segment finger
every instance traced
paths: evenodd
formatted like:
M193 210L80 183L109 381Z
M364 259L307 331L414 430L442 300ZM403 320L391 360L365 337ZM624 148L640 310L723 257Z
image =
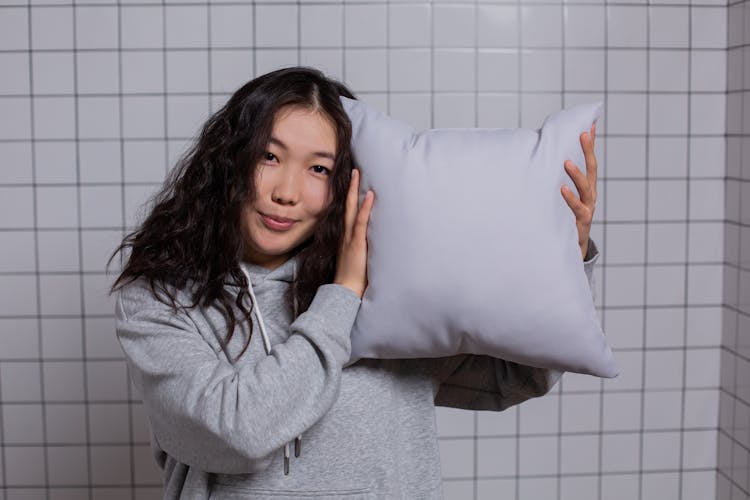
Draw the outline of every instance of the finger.
M374 202L374 192L370 190L367 193L357 215L357 219L353 231L352 240L357 241L366 241L366 237L367 227Z
M588 211L586 206L579 200L571 189L564 185L561 188L561 192L566 202L573 212L577 221L585 223L588 217Z
M586 165L586 176L588 180L588 183L594 186L596 185L597 171L597 162L594 150L594 145L592 136L587 133L583 133L580 138Z
M351 238L351 236L357 213L359 182L359 172L357 168L353 169L346 201L345 216L345 224L344 233L345 241Z
M581 202L587 205L593 204L594 201L591 187L587 179L576 165L571 161L569 160L565 162L565 169L566 171L573 181L579 193Z
M592 123L591 132L592 145L596 146L595 145L596 135L596 122Z

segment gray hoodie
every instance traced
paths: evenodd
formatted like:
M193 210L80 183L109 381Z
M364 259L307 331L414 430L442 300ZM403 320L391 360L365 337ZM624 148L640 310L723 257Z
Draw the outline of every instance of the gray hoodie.
M321 285L309 309L292 322L293 312L282 298L295 274L296 258L272 270L244 262L241 267L249 277L271 351L268 355L257 318L248 350L239 357L250 329L245 325L237 327L230 343L223 347L227 327L216 306L175 311L153 298L143 279L129 285L118 294L116 305L117 336L125 353L133 380L143 399L151 427L153 455L164 470L164 499L277 499L282 498L389 499L437 499L442 497L439 455L435 419L435 405L498 411L549 391L561 374L479 355L458 355L444 358L401 360L363 360L346 367L350 352L349 336L361 299L349 289L335 284ZM289 474L284 473L284 446L303 434L299 457L292 455ZM599 254L592 240L584 267L593 291L593 267ZM180 303L191 303L186 291L177 291ZM227 285L227 292L235 297L239 290Z

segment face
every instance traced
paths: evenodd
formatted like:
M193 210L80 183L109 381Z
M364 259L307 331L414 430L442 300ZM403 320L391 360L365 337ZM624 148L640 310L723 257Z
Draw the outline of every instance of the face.
M255 173L256 199L248 202L242 213L242 230L245 243L245 259L271 269L278 267L288 259L295 248L311 237L331 199L329 187L336 153L336 134L332 121L319 112L300 107L288 107L280 109L275 118L270 141Z

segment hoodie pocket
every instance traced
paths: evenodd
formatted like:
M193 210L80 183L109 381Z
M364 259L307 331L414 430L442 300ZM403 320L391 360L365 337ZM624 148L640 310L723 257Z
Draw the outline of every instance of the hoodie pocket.
M270 490L266 489L246 488L227 484L214 483L209 498L211 500L274 500L287 499L291 500L312 499L353 500L378 500L370 488L356 489L320 490L304 490L300 491L288 490Z

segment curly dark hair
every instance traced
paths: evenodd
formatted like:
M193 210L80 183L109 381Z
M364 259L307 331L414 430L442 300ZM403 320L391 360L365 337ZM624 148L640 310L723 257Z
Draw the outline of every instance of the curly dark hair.
M297 275L285 298L290 305L296 301L298 315L308 308L318 287L333 280L337 253L342 239L346 196L353 166L351 147L351 123L338 97L355 98L344 84L328 78L315 68L293 67L278 70L253 79L236 91L222 108L209 118L191 147L177 163L161 189L151 200L152 208L140 227L125 237L108 261L108 266L117 254L129 250L127 261L109 292L113 293L141 277L147 279L152 293L157 299L175 309L217 304L227 323L228 331L225 343L229 342L238 323L231 302L237 306L253 330L251 312L254 305L247 291L247 280L239 265L246 250L241 231L241 213L244 206L255 198L255 170L269 143L275 116L284 106L299 106L321 112L331 120L336 129L336 157L329 187L332 201L322 215L318 227L311 238L294 250L298 260ZM175 290L190 289L193 302L188 305L177 305ZM233 298L225 289L225 285L240 286L240 292ZM249 309L245 304L245 296L251 304Z

